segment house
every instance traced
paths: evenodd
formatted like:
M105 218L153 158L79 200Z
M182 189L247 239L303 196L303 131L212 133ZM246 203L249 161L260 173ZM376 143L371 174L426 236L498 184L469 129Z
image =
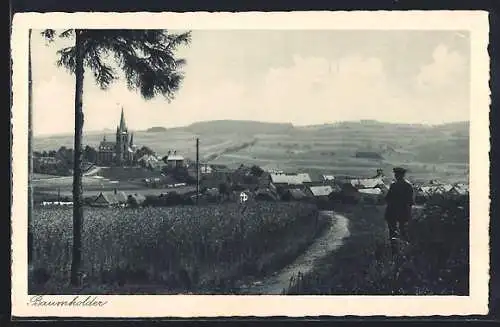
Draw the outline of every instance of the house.
M272 169L267 169L267 172L270 174L285 174L283 170L282 170L271 168Z
M205 195L212 196L218 196L220 193L218 189L219 188L207 188L204 192Z
M390 187L387 184L383 183L384 184L380 184L375 187L381 190L383 194L387 194L387 191L388 193Z
M213 173L213 168L207 164L201 164L200 167L200 173L203 174L209 174Z
M116 190L113 192L100 192L91 205L95 206L99 206L104 207L111 206L124 205L127 203L128 199L124 192L117 192Z
M359 190L350 183L345 183L341 185L341 191L339 195L334 192L331 193L330 197L334 196L337 199L345 203L349 203L352 204L357 203L360 199L360 195Z
M442 193L446 193L450 192L453 188L454 186L450 184L444 184L440 186L440 187Z
M309 174L305 173L291 174L284 174L278 173L280 174L271 173L270 176L271 181L275 186L282 185L301 185L305 183L310 183L312 182L310 177Z
M464 184L456 184L446 193L452 197L467 196L469 193L468 186Z
M158 165L158 161L159 161L156 156L145 154L147 155L144 155L140 158L137 160L140 165L144 167L154 167Z
M164 157L162 159L166 164L169 168L175 168L184 167L185 163L185 159L182 155L178 155L176 151L168 151L168 154Z
M359 189L374 188L381 184L385 184L381 176L376 178L360 179L353 179L350 181L351 185Z
M307 189L307 193L312 196L316 198L324 197L328 197L333 191L333 190L332 186L328 185L323 185L325 186L311 186Z
M282 196L282 200L287 201L299 201L306 200L309 198L308 194L301 189L297 188L290 188L285 191Z
M331 175L322 175L323 182L326 183L335 181L335 176Z
M38 160L40 164L46 164L48 165L53 164L53 165L57 164L62 160L60 160L55 157L39 157Z
M381 203L384 199L384 195L383 191L379 188L370 188L366 189L358 189L358 191L360 195L359 200L364 203L377 204Z
M276 201L279 199L278 198L277 194L269 189L258 189L255 193L255 198L256 200L267 201Z
M439 191L439 186L431 185L433 186L421 186L417 188L416 192L418 196L429 197L431 196L438 191Z

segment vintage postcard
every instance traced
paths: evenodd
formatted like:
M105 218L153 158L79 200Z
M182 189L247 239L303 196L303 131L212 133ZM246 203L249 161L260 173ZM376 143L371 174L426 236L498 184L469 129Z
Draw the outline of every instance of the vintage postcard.
M359 316L381 315L392 316L465 315L487 313L489 270L489 99L488 14L480 11L377 12L173 13L17 13L12 21L13 103L12 309L15 317L100 317Z

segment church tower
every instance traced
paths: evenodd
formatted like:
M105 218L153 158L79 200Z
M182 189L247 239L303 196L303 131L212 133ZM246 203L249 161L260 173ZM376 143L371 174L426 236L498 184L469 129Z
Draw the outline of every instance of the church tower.
M122 108L119 127L117 125L116 140L116 151L117 165L122 166L129 161L130 154L129 149L129 136L128 131L125 120L124 114L123 107Z

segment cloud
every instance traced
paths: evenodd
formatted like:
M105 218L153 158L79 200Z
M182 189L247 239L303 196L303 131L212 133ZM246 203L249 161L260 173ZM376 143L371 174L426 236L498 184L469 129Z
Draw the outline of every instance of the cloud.
M416 78L416 81L418 88L428 90L444 89L445 88L453 87L458 77L466 71L465 60L458 52L451 51L444 45L441 44L436 47L432 55L432 61L430 64L422 66L419 73Z
M170 103L159 97L149 101L143 100L138 93L128 90L122 81L116 83L107 91L99 90L90 74L85 78L84 91L85 131L115 127L119 120L120 104L124 107L129 127L135 130L155 126L173 126L186 125L196 121L223 119L243 119L292 123L300 125L350 120L373 119L390 122L410 122L437 123L469 118L469 109L465 59L459 54L440 44L433 52L431 62L421 67L417 75L403 77L408 83L398 79L387 70L382 59L374 56L348 55L334 59L316 56L295 55L289 64L262 67L247 79L235 76L224 66L208 69L206 61L194 61L186 66L186 78L176 98ZM39 134L69 132L73 131L74 89L74 77L55 65L55 50L44 47L34 63L34 133Z
M305 58L295 55L293 65L287 67L273 68L268 73L263 84L262 94L261 98L266 112L281 112L279 116L275 114L274 119L282 119L284 115L289 116L297 124L308 124L339 120L349 120L375 118L380 114L378 108L391 98L387 77L384 71L382 62L377 58L355 56L345 57L335 61L330 61L323 58Z

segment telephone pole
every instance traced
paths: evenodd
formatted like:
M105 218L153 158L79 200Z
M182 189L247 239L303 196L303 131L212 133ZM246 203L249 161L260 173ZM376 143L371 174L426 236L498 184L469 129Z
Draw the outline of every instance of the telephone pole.
M199 180L200 182L199 175L200 171L199 162L199 138L196 138L196 202L198 205L199 193L200 189Z

